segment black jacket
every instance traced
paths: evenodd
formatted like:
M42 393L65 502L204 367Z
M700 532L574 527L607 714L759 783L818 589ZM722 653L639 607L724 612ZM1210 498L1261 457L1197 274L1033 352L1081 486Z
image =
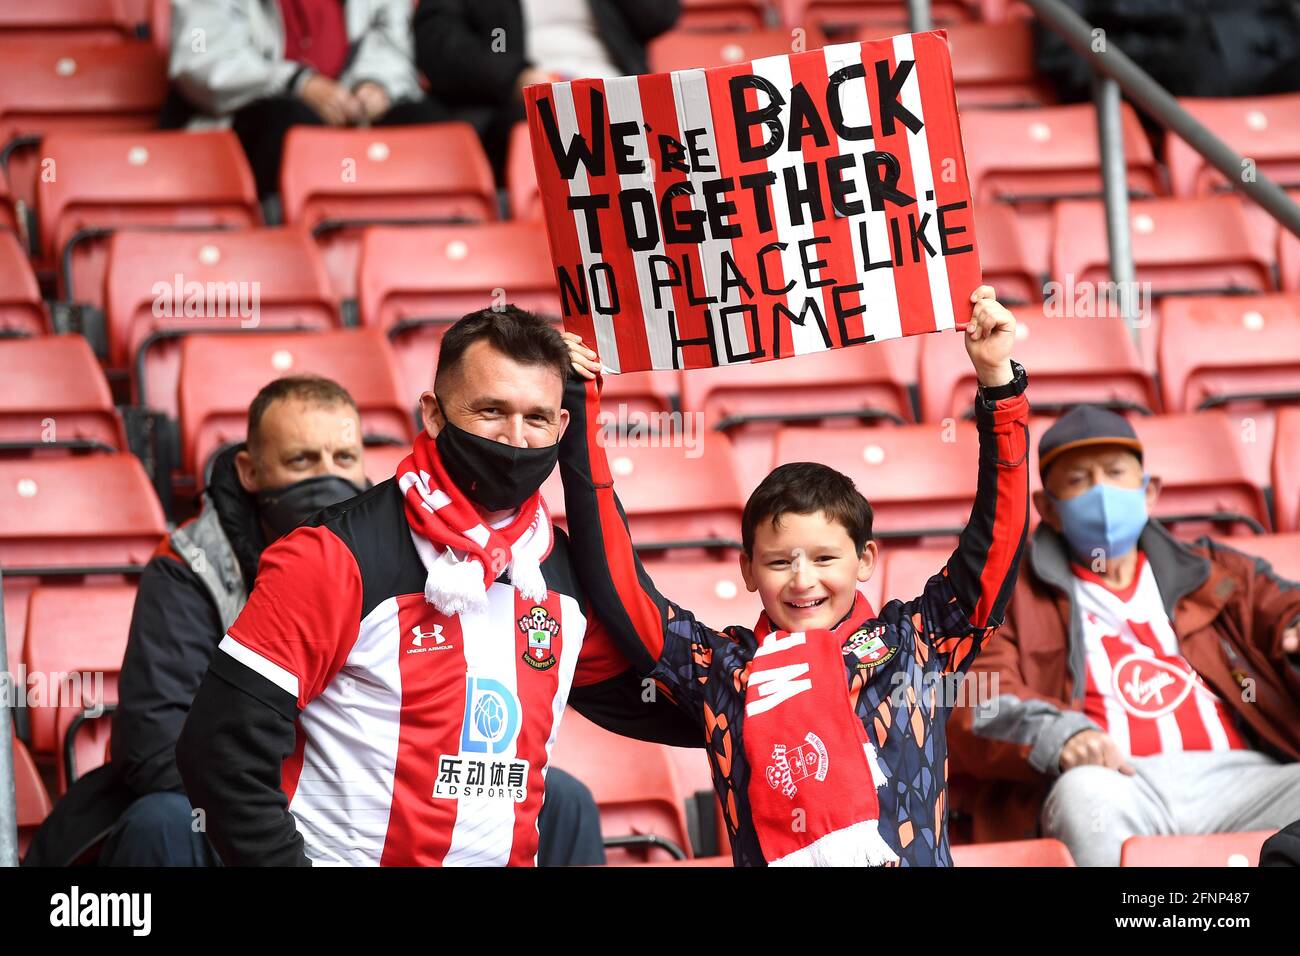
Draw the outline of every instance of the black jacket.
M476 105L503 106L511 104L518 76L527 66L523 11L519 0L421 0L414 16L416 64L428 79L431 93L454 108ZM647 72L645 44L674 25L680 13L680 0L589 0L597 29L613 63L628 76Z

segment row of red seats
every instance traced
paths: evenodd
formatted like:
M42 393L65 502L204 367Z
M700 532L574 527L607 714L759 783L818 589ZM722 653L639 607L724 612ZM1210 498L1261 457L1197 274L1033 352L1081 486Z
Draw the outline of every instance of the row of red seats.
M958 416L974 386L960 373L950 373L944 417L927 424L865 427L855 420L882 416L902 422L906 389L899 376L881 374L895 357L882 345L801 358L798 362L698 371L681 376L681 405L701 415L671 415L673 375L613 376L604 401L609 425L627 433L616 454L641 470L627 473L628 502L672 501L675 514L657 519L656 538L726 537L721 528L733 527L742 499L772 464L793 460L821 460L852 475L877 506L879 528L898 533L961 525L974 493L974 425ZM199 476L214 449L241 437L247 404L264 383L289 372L315 372L335 378L351 390L360 407L365 434L384 448L401 448L412 438L412 398L402 389L386 338L373 329L313 333L217 334L182 338L175 360L183 474ZM1266 528L1272 525L1253 460L1270 457L1279 528L1295 528L1300 499L1296 478L1300 471L1300 408L1281 409L1272 439L1272 417L1262 410L1235 421L1220 409L1191 415L1133 416L1153 471L1165 477L1164 516L1229 511ZM121 425L93 359L80 337L55 336L0 343L5 385L0 398L0 434L11 449L44 452L57 448L123 449ZM1081 392L1064 346L1056 347L1057 373L1045 362L1034 362L1035 400L1050 412L1054 397L1064 404L1107 394ZM922 369L960 369L963 364L958 337L937 335L924 338ZM58 468L59 461L43 456L4 463L4 467ZM1051 324L1031 322L1021 343L1029 345ZM696 514L722 514L703 522L714 530L700 536ZM664 497L658 485L683 483L683 492ZM774 375L786 386L774 398ZM1033 430L1039 435L1049 422L1039 418ZM673 521L683 526L679 534L665 531Z

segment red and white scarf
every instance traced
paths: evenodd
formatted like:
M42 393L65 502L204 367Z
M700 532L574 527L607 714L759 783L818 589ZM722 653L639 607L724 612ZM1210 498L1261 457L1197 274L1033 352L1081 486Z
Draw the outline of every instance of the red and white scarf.
M748 674L742 742L752 771L747 793L763 857L772 866L876 866L896 862L898 857L879 835L877 789L886 782L877 764L875 751L850 701L843 644L875 613L860 592L849 616L833 630L790 633L776 630L764 613L754 631L760 642Z
M552 547L552 527L539 491L526 500L509 523L496 529L485 525L473 504L446 474L434 439L421 430L414 443L412 452L398 464L396 475L415 546L427 573L424 599L448 616L487 608L487 590L507 567L512 585L529 600L542 602L548 590L540 565Z

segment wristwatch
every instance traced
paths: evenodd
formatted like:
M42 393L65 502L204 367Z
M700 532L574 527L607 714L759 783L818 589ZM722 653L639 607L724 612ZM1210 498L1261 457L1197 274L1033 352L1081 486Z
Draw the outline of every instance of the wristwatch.
M978 387L979 398L990 404L1019 395L1024 391L1027 385L1027 377L1024 367L1013 359L1010 363L1013 375L1011 381L998 386L987 387L982 385Z

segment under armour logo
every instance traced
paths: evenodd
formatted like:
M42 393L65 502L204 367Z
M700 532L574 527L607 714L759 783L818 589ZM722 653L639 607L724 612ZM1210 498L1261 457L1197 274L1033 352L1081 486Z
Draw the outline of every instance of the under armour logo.
M441 645L447 640L443 635L443 626L436 623L431 631L422 631L417 625L411 629L412 637L412 645L419 647L423 647L423 641L427 639L433 639L437 645Z

